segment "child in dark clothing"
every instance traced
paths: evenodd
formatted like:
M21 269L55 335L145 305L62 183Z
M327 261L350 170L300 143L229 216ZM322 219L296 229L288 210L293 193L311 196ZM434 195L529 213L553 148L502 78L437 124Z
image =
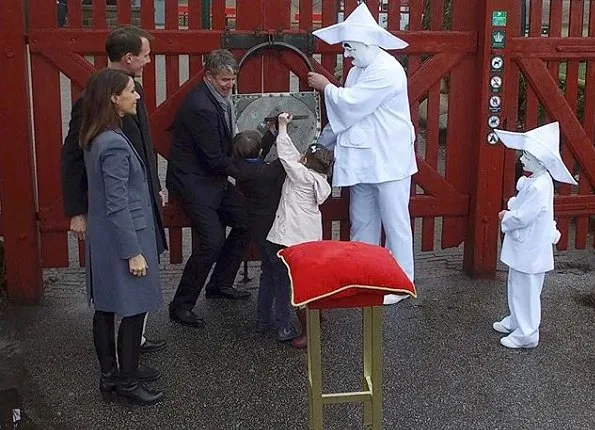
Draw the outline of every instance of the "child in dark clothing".
M285 178L285 171L279 159L269 163L265 162L264 158L270 149L276 138L269 130L262 139L257 131L249 130L237 134L233 141L233 153L239 173L236 179L236 184L245 197L249 217L250 227L253 242L257 245L261 259L261 269L260 284L257 302L257 331L262 332L273 325L272 316L273 302L275 307L274 318L274 324L280 341L286 341L294 338L299 334L296 328L292 325L290 309L290 296L286 279L276 279L282 274L272 269L278 257L269 251L266 242L266 238L273 223L280 199L282 186Z

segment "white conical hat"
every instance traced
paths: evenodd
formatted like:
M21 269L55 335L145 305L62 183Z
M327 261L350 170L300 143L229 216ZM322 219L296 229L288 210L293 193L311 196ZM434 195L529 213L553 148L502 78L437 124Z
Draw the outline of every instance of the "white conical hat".
M523 133L500 130L494 130L505 146L510 148L529 152L541 162L549 172L553 178L560 182L576 185L577 183L562 161L559 150L560 142L559 122L553 122Z
M353 41L378 46L386 50L402 49L408 46L408 43L393 35L378 24L370 12L365 3L361 3L343 22L313 31L314 35L329 44L335 44L347 41Z

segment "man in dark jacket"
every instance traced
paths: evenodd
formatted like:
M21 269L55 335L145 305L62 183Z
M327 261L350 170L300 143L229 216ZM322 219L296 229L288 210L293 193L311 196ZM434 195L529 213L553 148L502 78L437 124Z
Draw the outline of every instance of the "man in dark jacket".
M65 214L70 220L70 231L80 240L84 239L87 224L86 217L88 205L87 192L88 187L82 151L79 145L79 135L84 94L73 104L69 130L63 146L61 160L61 175ZM150 134L147 111L143 99L143 87L135 81L136 90L141 97L137 105L137 116L126 115L122 121L122 129L145 163L152 200L158 253L163 252L167 246L161 215L161 211L164 201L158 176L156 156ZM134 77L141 77L143 67L150 62L150 41L154 39L149 33L135 26L125 25L113 30L106 40L105 46L110 62L109 68L122 70ZM153 352L166 348L165 340L149 340L143 334L140 352ZM148 376L143 379L156 379L159 375L157 371L145 366L139 366L139 377Z
M235 114L230 101L230 97L237 74L237 62L228 50L215 50L205 57L205 79L190 92L181 105L176 115L173 126L173 141L167 171L166 184L171 195L179 199L191 221L199 242L186 263L181 280L169 308L170 319L185 326L196 327L203 325L203 320L192 311L214 263L216 263L206 290L206 298L248 299L250 293L233 289L233 284L244 253L249 234L247 215L243 198L229 179L237 177L237 169L231 159L231 149L235 128ZM226 239L226 226L233 227Z

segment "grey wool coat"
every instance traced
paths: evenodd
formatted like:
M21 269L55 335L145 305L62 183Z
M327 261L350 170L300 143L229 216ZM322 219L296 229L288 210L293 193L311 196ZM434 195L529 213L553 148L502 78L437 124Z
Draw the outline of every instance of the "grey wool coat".
M115 313L123 317L156 311L160 308L162 301L154 221L146 169L139 155L121 130L108 130L97 136L92 142L91 149L84 151L84 159L88 182L88 223L86 236L87 274L87 291L89 303L93 302L96 310ZM148 264L147 276L142 277L134 276L129 272L128 259L142 253Z

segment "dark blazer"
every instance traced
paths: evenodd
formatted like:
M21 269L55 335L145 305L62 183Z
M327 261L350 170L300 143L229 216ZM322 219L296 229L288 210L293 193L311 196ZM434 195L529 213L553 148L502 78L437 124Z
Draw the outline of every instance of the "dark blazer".
M61 173L63 197L65 215L70 218L77 215L86 214L88 209L87 194L87 180L83 157L83 152L79 146L79 136L82 118L83 93L73 106L69 126L69 130L62 149L61 162ZM167 247L161 212L161 203L159 195L161 187L158 175L157 159L150 133L147 110L143 100L144 94L142 86L135 81L136 90L141 97L137 106L137 116L126 115L122 120L122 130L133 146L147 167L147 171L151 196L151 201L155 215L155 225L158 253L163 252Z
M270 163L265 162L261 159L256 160L246 159L236 160L236 165L238 169L238 173L236 185L244 196L249 217L250 228L253 242L263 244L273 224L280 199L283 182L285 178L285 171L279 159L275 160Z
M218 209L225 193L230 185L227 180L227 176L236 177L237 170L231 158L231 151L233 132L226 123L223 110L205 83L201 82L191 90L180 106L176 114L172 128L173 132L172 145L168 165L166 183L169 192L178 198Z
M96 311L114 312L123 317L156 311L161 307L162 297L155 234L155 224L148 179L142 157L120 130L108 130L93 139L90 150L83 152L89 186L88 191L88 224L86 238L86 267L88 300L93 302ZM128 259L142 253L148 265L147 276L139 277L130 274Z

